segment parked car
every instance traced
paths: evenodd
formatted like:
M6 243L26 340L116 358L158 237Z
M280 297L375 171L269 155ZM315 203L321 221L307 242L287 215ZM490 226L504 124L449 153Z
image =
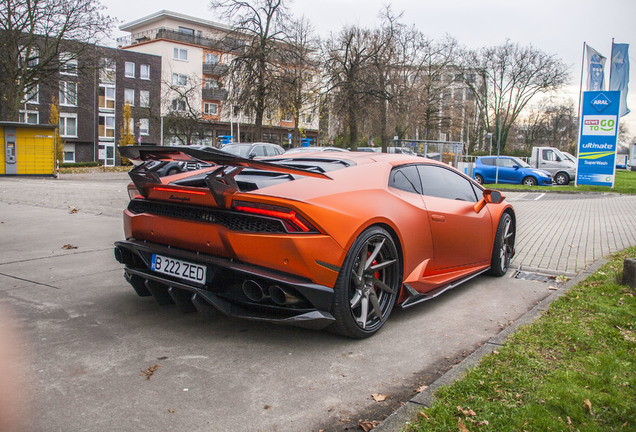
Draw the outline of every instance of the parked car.
M402 147L388 146L387 149L387 153L397 154L401 154L416 155L416 153L411 149L407 147ZM358 147L356 151L373 152L379 153L383 151L381 146L375 146L373 147Z
M237 156L249 159L280 155L286 151L280 146L275 144L262 142L256 142L254 143L236 143L228 144L222 147L221 150Z
M503 183L531 185L552 185L552 178L548 172L532 168L529 164L518 158L509 156L484 156L476 159L475 165L473 169L473 175L476 181L481 184ZM499 167L497 174L497 159Z
M416 156L357 152L332 152L285 155L256 161L223 153L182 149L179 156L165 148L119 147L128 158L191 157L214 164L209 169L158 179L146 175L144 164L131 171L130 202L124 213L125 240L115 242L115 258L125 265L125 278L140 296L152 296L160 303L175 302L183 311L216 310L230 316L318 329L327 327L352 339L374 335L385 323L395 305L405 308L432 298L461 283L487 271L496 276L504 275L514 254L516 217L513 208L498 191L487 190L450 166Z
M546 171L553 176L555 183L559 185L566 185L576 177L576 162L572 161L558 149L553 147L533 147L530 160L530 166Z
M349 150L337 147L330 147L310 146L306 146L304 147L298 147L289 149L285 152L286 154L295 153L315 151L320 151L318 152L327 151L336 151L345 152Z
M193 161L189 162L177 161L172 161L164 162L156 161L153 165L156 169L157 173L160 177L174 175L183 172L199 169L211 165L205 163ZM201 145L196 145L192 146L182 146L185 148L191 148L197 150L209 151L212 147Z

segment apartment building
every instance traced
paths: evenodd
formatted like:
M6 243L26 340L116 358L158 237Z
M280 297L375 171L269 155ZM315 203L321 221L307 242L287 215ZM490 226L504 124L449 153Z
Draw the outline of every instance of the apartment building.
M120 29L131 34L117 40L118 46L124 50L151 54L162 57L162 90L161 117L195 117L201 127L196 133L184 138L164 128L163 144L201 144L218 146L223 136L232 136L234 141L246 142L253 141L254 117L240 109L240 102L229 102L230 83L226 76L233 57L233 50L241 46L242 42L232 37L230 28L222 24L173 12L163 10L121 26ZM289 144L289 136L295 125L288 113L273 109L267 112L264 121L264 140L281 145ZM318 115L309 110L302 117L300 126L304 131L306 136L315 139L318 134Z
M82 50L85 56L64 63L54 78L39 84L28 98L19 114L19 121L32 124L49 124L52 102L58 102L60 136L64 141L64 162L78 162L99 161L105 166L113 166L120 161L115 148L120 139L124 107L127 102L131 106L130 129L137 142L159 143L160 137L160 113L159 109L160 93L161 59L156 56L95 45L94 50ZM74 57L70 52L61 52L60 57L68 56Z

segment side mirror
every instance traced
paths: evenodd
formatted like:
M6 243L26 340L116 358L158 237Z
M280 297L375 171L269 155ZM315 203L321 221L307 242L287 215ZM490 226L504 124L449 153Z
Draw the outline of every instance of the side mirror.
M488 204L499 204L506 198L498 191L487 189L483 193L483 198L474 204L474 209L477 214Z
M254 153L250 153L248 156L249 159L254 159L256 156L256 154Z
M518 165L513 165L513 167L516 171L517 170L521 167Z

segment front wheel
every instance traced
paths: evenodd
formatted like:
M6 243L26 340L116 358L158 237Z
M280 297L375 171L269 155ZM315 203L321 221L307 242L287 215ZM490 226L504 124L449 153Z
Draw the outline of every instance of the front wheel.
M482 176L479 174L475 174L475 180L481 185L485 184L484 183L484 180Z
M569 175L563 172L560 172L555 175L554 179L557 185L566 185L569 183L570 179L569 180Z
M509 213L503 213L500 219L496 233L491 262L491 268L489 272L492 275L500 277L507 273L514 249L515 239L515 228L511 217Z
M528 176L529 177L525 177L522 182L523 185L534 186L538 185L538 183L536 179L534 177Z
M332 311L336 321L332 326L332 330L342 335L354 338L365 338L374 334L383 326L396 302L399 295L402 277L402 265L396 245L389 233L381 227L371 227L363 232L354 242L345 259L334 288L334 300Z

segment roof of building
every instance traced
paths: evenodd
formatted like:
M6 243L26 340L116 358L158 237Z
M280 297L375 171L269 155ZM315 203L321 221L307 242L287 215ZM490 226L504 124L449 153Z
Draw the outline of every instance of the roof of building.
M165 18L171 18L176 20L180 20L184 22L202 25L207 27L211 27L226 31L231 31L232 28L225 24L187 15L166 10L162 10L152 14L124 24L118 28L123 31L134 32L135 28L143 25L147 25Z

